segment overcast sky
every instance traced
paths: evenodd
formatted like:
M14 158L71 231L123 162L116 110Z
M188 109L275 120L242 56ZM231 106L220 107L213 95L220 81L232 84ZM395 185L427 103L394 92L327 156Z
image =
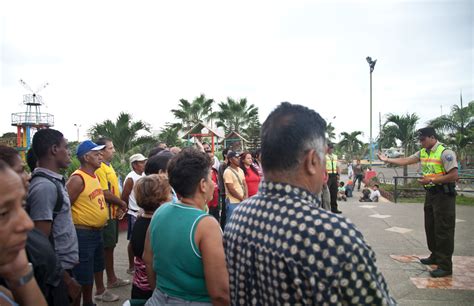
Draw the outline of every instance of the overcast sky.
M202 93L218 102L223 101L229 96L235 99L245 98L259 108L261 122L280 101L302 104L314 109L334 124L337 133L359 130L364 132L364 141L369 137L369 66L365 59L368 55L377 60L373 78L373 138L379 133L379 111L383 122L387 113L416 113L421 117L420 127L433 117L448 113L453 104L459 103L460 91L466 103L474 99L474 49L473 45L474 7L472 0L416 1L201 1L82 1L78 2L64 1L2 1L0 5L0 102L0 134L15 130L11 125L11 113L25 111L21 95L28 93L18 81L22 78L34 89L47 81L50 85L40 92L46 104L41 110L55 115L55 128L60 130L71 140L77 140L75 124L80 125L81 141L92 124L116 117L122 111L131 113L136 118L150 123L155 131L174 119L170 110L177 107L180 98L191 100Z

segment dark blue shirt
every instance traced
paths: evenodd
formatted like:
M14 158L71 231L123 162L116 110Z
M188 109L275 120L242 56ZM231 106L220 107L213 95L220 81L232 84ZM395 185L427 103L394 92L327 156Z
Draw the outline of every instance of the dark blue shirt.
M269 305L372 304L380 305L397 303L390 295L384 278L375 265L375 254L365 242L363 236L355 226L345 218L331 213L320 208L316 197L308 191L286 184L270 182L262 182L257 195L241 203L235 210L225 229L224 240L230 280L231 300L233 305Z

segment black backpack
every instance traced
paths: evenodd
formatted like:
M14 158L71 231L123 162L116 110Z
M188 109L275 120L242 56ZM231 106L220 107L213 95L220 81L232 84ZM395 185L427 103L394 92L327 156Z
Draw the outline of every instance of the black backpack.
M34 268L35 278L41 290L47 301L48 305L53 306L69 305L70 301L68 295L67 287L63 279L63 273L67 273L62 268L55 253L52 231L54 220L61 210L64 200L62 189L64 186L64 181L55 178L43 172L35 172L30 179L32 180L36 177L43 177L55 184L57 193L57 198L55 206L53 210L53 219L51 225L51 233L48 238L41 232L35 228L29 232L26 246L26 250L28 257Z
M57 197L56 204L53 210L53 223L56 216L57 216L61 209L64 201L64 199L62 191L62 187L64 187L64 181L53 177L43 172L34 172L31 178L31 182L34 178L38 177L42 177L47 179L53 183L56 187L57 191Z

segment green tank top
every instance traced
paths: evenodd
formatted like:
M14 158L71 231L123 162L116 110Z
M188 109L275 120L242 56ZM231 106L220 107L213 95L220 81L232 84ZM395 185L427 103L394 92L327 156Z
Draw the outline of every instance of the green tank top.
M156 287L163 292L171 296L183 299L188 301L205 302L211 302L206 286L202 260L200 252L194 238L197 226L201 219L209 215L201 210L176 202L172 202L163 205L158 209L154 215L150 224L150 233L151 245L153 253L153 267L156 274Z

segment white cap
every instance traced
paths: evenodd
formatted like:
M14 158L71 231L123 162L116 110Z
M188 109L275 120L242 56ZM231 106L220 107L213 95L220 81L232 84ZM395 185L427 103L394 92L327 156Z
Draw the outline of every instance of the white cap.
M129 159L131 165L133 162L140 161L144 161L148 159L143 155L139 153L135 154L133 154Z

